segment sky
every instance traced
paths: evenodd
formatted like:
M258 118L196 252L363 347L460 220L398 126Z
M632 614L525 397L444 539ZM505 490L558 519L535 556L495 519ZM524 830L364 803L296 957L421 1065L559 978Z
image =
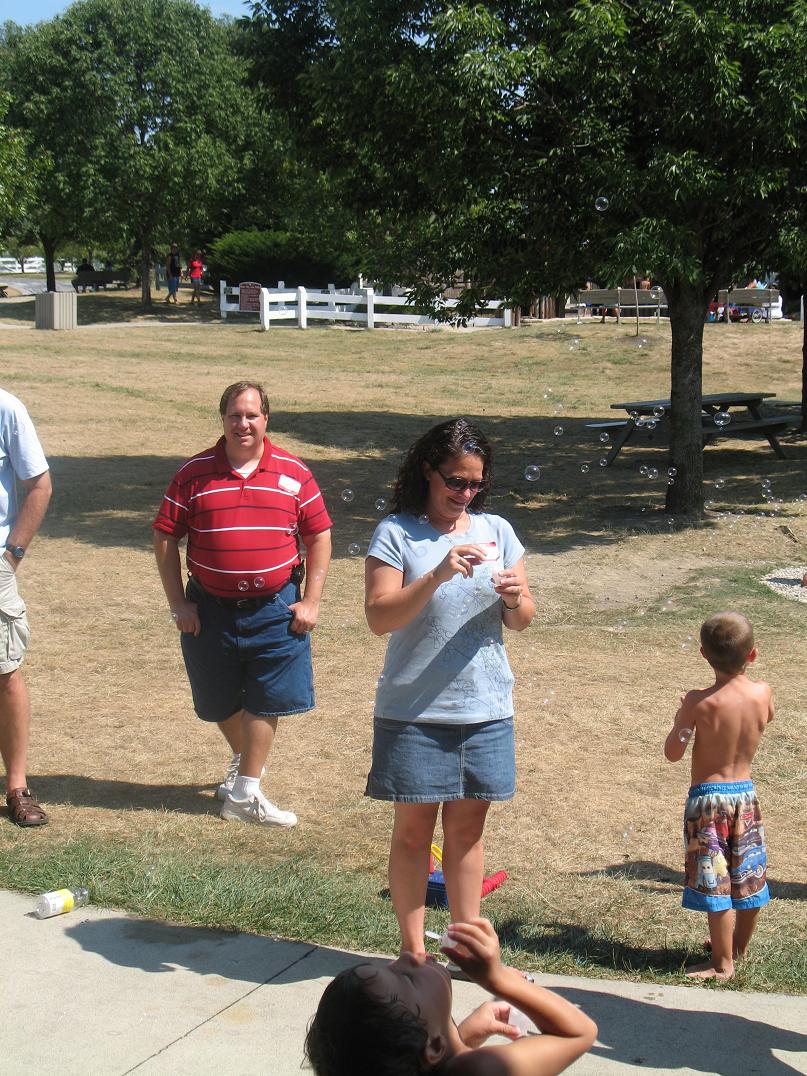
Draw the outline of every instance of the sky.
M69 5L69 0L11 0L0 5L3 9L2 20L9 19L20 25L27 25L52 18L65 10ZM225 15L240 16L249 14L249 7L240 0L209 0L199 5L208 7L215 16Z

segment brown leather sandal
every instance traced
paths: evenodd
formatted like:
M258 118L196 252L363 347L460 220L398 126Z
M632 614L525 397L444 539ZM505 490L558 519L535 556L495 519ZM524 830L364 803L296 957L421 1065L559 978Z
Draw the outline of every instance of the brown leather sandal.
M46 825L48 821L48 816L35 799L28 787L10 790L5 798L9 810L9 814L12 822L21 827L30 827Z

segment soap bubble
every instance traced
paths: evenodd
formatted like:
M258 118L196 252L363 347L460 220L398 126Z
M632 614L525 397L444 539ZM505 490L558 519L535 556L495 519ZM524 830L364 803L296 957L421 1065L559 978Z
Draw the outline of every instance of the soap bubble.
M575 336L570 339L568 347L570 351L578 351L581 343L580 338Z
M704 509L709 511L713 510L715 506L714 502L710 500L706 500L704 503Z
M729 413L724 411L719 411L713 416L713 421L715 425L721 428L727 426L731 421L731 417Z
M667 471L667 475L671 478L675 478L678 473L676 467L670 467Z
M662 419L665 413L665 409L661 406L657 406L653 408L653 416L657 419Z
M657 426L657 419L646 419L644 424L648 430L653 431Z
M286 530L286 534L290 536L294 536L298 534L299 528L297 523L293 522L287 526Z
M666 521L668 528L673 529L675 528L675 519L672 517L668 517Z
M655 286L650 289L650 296L654 301L658 301L661 297L663 293L662 288Z
M358 556L361 552L361 547L359 543L353 543L348 544L348 551L349 555L354 556Z
M641 349L646 348L649 342L648 337L642 336L637 339L637 346Z
M582 463L580 466L581 473L585 474L589 473L590 469L590 463Z
M342 491L341 496L342 501L346 503L351 503L354 499L355 495L353 489L347 488Z
M719 490L724 488L726 484L726 479L721 477L716 479L714 483L715 488Z
M609 199L606 197L601 195L596 198L594 203L595 209L599 212L603 212L607 210L609 206Z
M599 435L599 441L604 444L608 443L610 440L610 436L608 432L602 431Z
M652 480L657 479L659 474L657 467L649 467L647 471L647 477Z
M429 523L428 515L424 513L418 517L418 522L424 525Z
M532 482L539 480L541 475L541 469L539 465L535 464L530 464L526 466L524 473L524 477L527 481Z
M262 589L265 585L265 580L263 576L258 576L253 578L253 586L257 589Z
M240 592L244 592L249 590L249 581L241 579L237 584L237 588Z
M562 414L564 410L564 404L561 402L557 402L554 408L554 413L556 416Z
M378 497L375 502L375 507L376 511L380 512L384 512L387 507L387 500L382 497Z
M556 425L553 430L554 437L559 437L563 435L564 431L564 427L561 425Z
M674 486L675 484L675 478L671 477L667 479L667 483L668 487Z
M641 464L639 467L639 475L646 476L648 472L648 466L645 464Z
M601 457L598 461L598 465L603 468L608 466L608 461L607 457Z
M427 554L427 549L422 545L419 544L413 547L413 552L416 557L421 558L425 557Z
M693 733L693 728L682 728L679 733L679 738L680 742L684 743L688 742Z

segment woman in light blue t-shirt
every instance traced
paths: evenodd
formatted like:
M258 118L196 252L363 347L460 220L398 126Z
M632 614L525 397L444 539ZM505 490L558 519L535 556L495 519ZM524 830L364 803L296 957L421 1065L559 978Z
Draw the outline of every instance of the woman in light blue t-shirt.
M396 804L389 862L389 888L402 935L402 950L424 952L425 900L431 842L441 803L444 841L443 867L452 919L466 922L479 915L484 865L483 830L490 801L513 798L515 785L512 690L513 679L503 645L502 626L515 630L526 629L536 612L523 567L524 549L506 519L483 512L493 470L490 445L480 430L461 417L435 426L411 447L399 471L390 515L380 523L370 544L366 564L366 617L376 635L390 634L384 667L378 683L374 719L373 759L365 794Z

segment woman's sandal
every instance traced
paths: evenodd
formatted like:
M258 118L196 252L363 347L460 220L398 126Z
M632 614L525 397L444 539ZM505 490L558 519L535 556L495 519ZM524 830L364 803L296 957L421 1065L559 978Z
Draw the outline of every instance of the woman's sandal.
M10 817L12 822L21 827L30 827L46 825L49 817L35 799L28 787L9 790L6 799Z

